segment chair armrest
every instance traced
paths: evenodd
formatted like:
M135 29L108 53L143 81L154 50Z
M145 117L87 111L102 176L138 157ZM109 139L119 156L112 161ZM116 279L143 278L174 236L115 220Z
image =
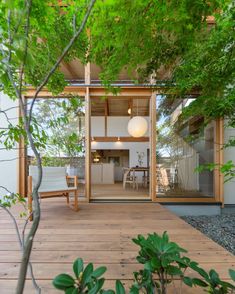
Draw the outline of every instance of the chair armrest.
M75 186L77 189L78 185L78 177L76 176L66 176L67 184L68 182L68 180L73 179L74 188Z

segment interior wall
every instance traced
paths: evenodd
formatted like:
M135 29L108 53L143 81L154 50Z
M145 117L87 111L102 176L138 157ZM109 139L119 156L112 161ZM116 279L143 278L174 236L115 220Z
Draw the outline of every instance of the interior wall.
M5 187L12 192L17 192L18 171L17 173L18 167L18 150L6 150L0 149L0 185ZM17 102L12 100L6 95L0 91L0 110L5 110L11 108L7 113L11 123L14 124L18 122L18 113ZM0 113L0 128L7 128L8 124L7 120L3 113ZM3 196L4 191L0 189L0 198L2 194ZM0 143L0 148L4 148L4 145ZM4 160L9 160L5 162Z
M99 116L92 116L91 119L91 135L92 137L97 136L105 136L105 117Z
M107 119L107 136L113 137L114 136L119 136L128 137L130 136L127 130L128 121L130 120L130 117L126 116L108 116ZM105 117L99 116L92 116L91 119L91 135L92 137L99 136L105 136ZM144 117L147 121L149 126L149 117ZM145 135L145 136L149 136L149 127L148 129L148 130Z
M148 166L149 164L147 161L147 150L150 146L149 142L123 142L119 141L115 142L101 142L91 141L91 150L129 150L129 167L139 166L138 157L138 152L143 154L143 162L142 166ZM119 117L121 116L111 116L107 118L107 137L130 137L130 136L127 130L128 121L130 120L130 117L125 116ZM91 137L97 137L105 135L105 117L97 116L91 116ZM145 135L145 136L149 136L149 128ZM149 125L149 117L144 117L148 122ZM138 176L141 177L141 175Z
M97 142L93 141L91 144L91 149L94 150L129 150L129 167L134 167L139 165L138 160L138 156L137 152L143 152L144 155L143 160L143 166L147 166L148 165L147 160L147 150L149 147L149 142L119 142L121 141L113 142ZM138 176L141 177L141 175Z

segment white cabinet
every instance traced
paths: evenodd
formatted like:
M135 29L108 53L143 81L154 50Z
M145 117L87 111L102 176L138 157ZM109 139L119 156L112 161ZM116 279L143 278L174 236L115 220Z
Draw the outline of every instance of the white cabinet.
M114 184L114 164L112 163L99 163L95 164L92 164L91 167L91 183L94 184Z
M91 183L94 184L98 184L102 183L102 164L92 164L91 167Z

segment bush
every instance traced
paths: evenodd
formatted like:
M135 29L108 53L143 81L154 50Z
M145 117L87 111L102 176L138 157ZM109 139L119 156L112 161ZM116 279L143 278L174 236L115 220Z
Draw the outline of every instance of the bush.
M138 272L134 272L134 281L129 292L131 294L156 294L166 294L168 289L168 285L174 282L175 277L179 280L186 285L190 287L202 287L207 293L214 294L222 294L235 293L235 286L230 283L221 280L217 272L213 269L207 272L199 266L197 262L191 260L187 257L182 255L182 253L187 253L187 251L174 242L170 242L167 234L165 231L162 236L155 233L148 235L146 239L143 235L140 235L132 241L140 247L139 254L136 260L145 267ZM78 258L73 265L74 277L67 274L59 274L53 281L53 285L58 289L63 291L67 294L125 294L126 291L121 281L117 280L115 290L104 290L103 287L105 279L101 276L106 272L106 267L101 267L94 269L93 264L89 263L85 268L81 258ZM189 277L185 274L188 268L192 269L200 277ZM232 280L235 281L235 271L230 268L229 273Z

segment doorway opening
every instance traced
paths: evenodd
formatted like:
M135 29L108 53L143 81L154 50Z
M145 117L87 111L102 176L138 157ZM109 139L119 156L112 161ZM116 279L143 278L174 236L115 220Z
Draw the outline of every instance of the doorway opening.
M150 200L149 192L150 182L150 165L149 120L149 114L150 100L146 97L109 97L105 99L95 98L91 97L91 118L90 122L91 130L91 168L90 172L91 178L91 195L90 199L95 200ZM134 116L140 116L144 118L148 124L148 128L145 134L140 137L132 137L128 131L128 123Z
M148 170L143 167L136 167L132 169L129 164L130 154L130 150L118 149L120 150L98 150L92 149L91 184L91 191L92 199L98 199L102 200L111 199L127 199L129 200L148 199L149 189L147 181L143 182L141 177L147 177ZM134 181L134 176L136 179L136 184ZM128 173L129 169L131 171Z

